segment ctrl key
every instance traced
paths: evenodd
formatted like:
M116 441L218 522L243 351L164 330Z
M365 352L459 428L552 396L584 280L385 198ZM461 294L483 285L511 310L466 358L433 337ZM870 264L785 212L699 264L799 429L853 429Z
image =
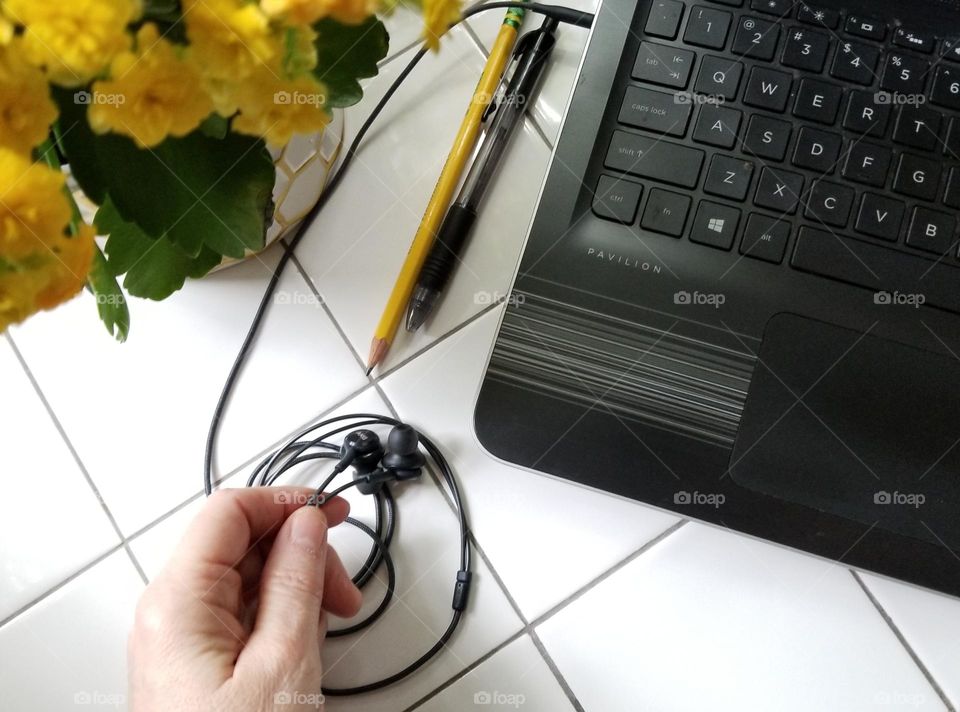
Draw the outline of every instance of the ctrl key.
M594 214L602 218L626 224L632 224L636 216L638 206L643 190L642 185L607 175L601 175L594 196L592 205Z

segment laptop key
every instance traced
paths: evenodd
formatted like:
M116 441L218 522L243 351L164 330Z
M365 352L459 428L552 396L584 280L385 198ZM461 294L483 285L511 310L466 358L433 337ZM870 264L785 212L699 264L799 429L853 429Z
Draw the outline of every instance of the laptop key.
M732 148L736 142L740 124L742 120L742 111L712 104L703 104L692 135L694 141L725 148Z
M717 97L722 97L727 100L734 100L737 95L744 67L742 63L728 58L724 58L708 55L703 58L696 83L694 88L696 92L705 95Z
M843 127L858 134L878 137L883 136L886 130L891 112L890 104L878 103L874 92L862 90L850 91L846 113L843 120Z
M773 22L749 16L745 16L740 19L731 49L734 54L747 58L770 61L774 56L777 49L779 38L779 27Z
M886 91L906 95L915 95L923 93L926 82L926 76L929 69L929 63L918 58L894 52L889 54L883 67L880 88Z
M845 31L849 34L878 41L883 41L886 37L888 28L885 22L877 18L869 17L858 15L850 15L847 20L845 27Z
M732 20L732 15L728 12L713 9L699 6L695 6L691 11L683 39L685 43L713 49L721 49L725 46L726 40Z
M951 125L943 148L944 155L951 159L960 161L960 117L956 117L951 121Z
M611 176L601 175L594 196L592 207L594 213L602 218L626 224L632 224L635 220L638 206L643 190L642 185Z
M955 167L951 171L946 190L944 200L944 204L949 207L960 209L960 168Z
M802 127L799 134L792 162L795 166L817 171L823 174L832 173L839 157L843 142L841 136L837 134L807 127Z
M872 84L876 77L876 69L880 56L880 52L878 48L858 43L846 42L841 44L830 72L832 76L838 79L868 86Z
M690 241L725 250L731 250L741 216L741 210L728 206L704 200L700 204L691 228Z
M640 48L632 74L632 78L673 88L681 89L686 88L695 59L695 55L692 51L674 48L664 45L648 42L641 42Z
M675 237L681 236L685 225L691 202L690 197L661 189L651 189L640 225L645 229Z
M933 51L935 43L933 37L929 35L909 30L903 27L899 27L895 29L893 36L893 43L899 46L928 54Z
M835 29L839 26L840 16L836 10L816 6L811 6L801 2L798 13L798 20L803 23L822 26L828 29Z
M718 154L712 160L705 179L704 192L709 194L740 201L745 199L751 182L754 169L754 164L750 161Z
M821 72L823 68L830 49L830 37L825 33L803 28L794 28L787 31L787 40L780 62L785 66L817 73Z
M900 108L898 115L893 137L896 142L917 148L928 150L932 150L940 147L939 133L943 117L940 113L926 106L920 105L905 105Z
M759 157L780 161L784 159L792 131L792 124L755 113L751 118L744 141L743 151Z
M782 17L792 14L796 0L751 0L750 9L756 11Z
M796 212L804 184L804 179L802 175L767 166L761 172L756 193L754 197L754 202L757 206L767 208L785 214L792 214Z
M808 194L805 215L809 219L818 221L826 225L843 228L847 225L855 197L854 189L834 183L820 180L815 183Z
M671 143L660 139L637 135L621 131L615 131L604 163L607 168L640 177L693 189L697 185L705 155L703 151Z
M845 178L856 182L879 187L884 187L892 159L892 153L889 149L859 141L854 141L850 146L842 173Z
M894 191L909 196L931 201L936 199L940 175L940 162L933 160L909 154L903 154L900 158L893 186Z
M957 223L956 218L949 214L919 206L914 209L905 244L940 255L946 254L954 249L956 245L955 235Z
M692 111L691 103L677 103L676 95L630 85L626 91L618 119L620 123L654 132L675 136L684 136Z
M931 92L931 102L954 110L960 110L960 69L950 66L942 66L937 68Z
M769 216L753 212L749 217L746 225L740 247L740 253L746 256L773 263L779 264L783 259L790 233L790 223Z
M827 124L833 124L837 116L842 98L842 87L811 79L803 79L798 90L793 113L797 117Z
M905 210L905 203L889 197L867 192L863 196L854 229L862 234L893 242L898 239Z
M792 81L791 75L778 71L761 67L754 67L749 78L743 101L747 105L782 113L785 109L789 98Z
M648 35L674 40L677 36L684 11L684 4L676 0L657 0L652 5L644 31Z

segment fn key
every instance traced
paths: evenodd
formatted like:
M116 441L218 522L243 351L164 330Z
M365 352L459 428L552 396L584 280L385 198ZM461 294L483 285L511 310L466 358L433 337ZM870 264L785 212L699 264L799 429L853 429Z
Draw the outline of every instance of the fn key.
M593 201L593 210L595 214L602 218L626 224L632 224L636 216L638 206L643 189L643 185L604 175L599 180Z

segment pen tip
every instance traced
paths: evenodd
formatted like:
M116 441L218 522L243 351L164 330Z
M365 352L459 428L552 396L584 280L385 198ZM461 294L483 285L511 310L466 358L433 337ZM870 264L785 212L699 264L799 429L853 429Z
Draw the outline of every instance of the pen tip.
M408 311L406 323L406 330L412 333L417 331L423 324L426 318L426 313L424 309L412 308Z

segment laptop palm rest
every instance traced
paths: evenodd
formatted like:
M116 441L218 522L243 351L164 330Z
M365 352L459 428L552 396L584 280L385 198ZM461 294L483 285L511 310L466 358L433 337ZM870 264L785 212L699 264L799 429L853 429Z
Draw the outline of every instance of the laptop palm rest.
M728 470L736 484L778 498L960 551L960 384L954 377L958 366L953 358L791 314L778 314L768 322Z

